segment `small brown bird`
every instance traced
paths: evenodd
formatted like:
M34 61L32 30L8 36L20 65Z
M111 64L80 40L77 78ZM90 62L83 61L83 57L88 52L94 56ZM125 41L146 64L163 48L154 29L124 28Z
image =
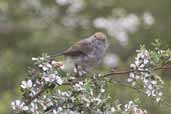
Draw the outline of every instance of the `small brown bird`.
M65 52L60 53L50 56L52 58L63 55L72 59L74 64L75 64L76 68L79 66L83 68L84 70L88 70L88 69L93 67L94 66L98 65L101 61L103 57L106 52L106 50L108 46L107 38L105 34L101 32L97 32L95 33L89 37L79 41L74 44L69 48L64 51Z

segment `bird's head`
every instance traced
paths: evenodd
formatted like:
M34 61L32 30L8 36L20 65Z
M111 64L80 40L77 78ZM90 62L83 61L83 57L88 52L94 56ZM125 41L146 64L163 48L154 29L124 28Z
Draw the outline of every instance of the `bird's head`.
M100 40L104 42L106 41L107 37L104 33L100 32L97 32L92 35L98 40Z

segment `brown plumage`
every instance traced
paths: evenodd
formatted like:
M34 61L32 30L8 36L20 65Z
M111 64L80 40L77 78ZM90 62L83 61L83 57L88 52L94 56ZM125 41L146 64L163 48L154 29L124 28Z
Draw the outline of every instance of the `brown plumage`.
M105 34L101 32L96 32L96 33L87 38L84 39L77 42L63 52L52 56L50 57L54 57L62 55L70 57L74 62L76 64L85 68L86 67L90 67L100 63L101 60L106 51L107 45L107 38Z
M62 54L68 56L79 56L77 55L82 54L86 55L86 52L87 54L90 49L91 51L91 47L88 45L91 45L87 42L84 42L84 40L82 40L76 43L72 46L63 52Z

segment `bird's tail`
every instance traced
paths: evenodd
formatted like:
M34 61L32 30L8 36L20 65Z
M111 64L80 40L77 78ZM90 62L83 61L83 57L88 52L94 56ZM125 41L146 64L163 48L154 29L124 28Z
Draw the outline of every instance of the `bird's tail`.
M59 53L53 54L49 56L49 59L53 59L58 56L62 56L63 54L63 52L61 52Z

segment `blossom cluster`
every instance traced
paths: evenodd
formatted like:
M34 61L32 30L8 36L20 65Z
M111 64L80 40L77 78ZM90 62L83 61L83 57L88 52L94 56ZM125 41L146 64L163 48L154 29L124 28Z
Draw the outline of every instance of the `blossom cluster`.
M124 105L124 112L134 114L147 114L147 111L142 109L137 106L139 105L136 105L133 101L129 101L129 103Z
M20 86L23 93L23 97L22 100L17 100L12 102L11 104L12 108L15 113L40 114L40 113L53 114L58 114L56 113L65 114L83 114L87 112L93 113L96 114L109 112L106 114L111 114L112 110L110 104L111 103L108 103L109 96L106 92L106 86L107 82L96 77L100 77L98 76L94 76L94 78L89 77L86 78L82 76L76 78L70 74L69 77L63 70L65 67L62 62L59 62L49 59L49 57L45 55L46 56L36 58L32 58L33 62L35 63L35 67L29 72L29 77L31 74L31 77L26 79L26 80L21 81L21 85Z
M11 105L14 112L18 114L24 113L29 114L39 114L43 113L48 114L84 114L88 112L88 113L93 114L111 114L116 113L119 111L126 112L126 108L122 110L118 110L117 108L113 107L109 101L110 97L106 91L107 85L107 81L106 81L102 79L100 74L97 75L97 74L92 77L86 77L82 76L78 77L77 78L71 75L68 76L63 70L65 67L62 62L58 62L53 60L49 60L47 55L42 57L34 58L31 59L34 61L35 65L36 68L33 68L30 73L31 77L30 78L23 81L21 81L21 86L20 84L21 89L23 92L23 96L22 100L17 100L12 102ZM135 107L132 111L136 112L137 111L142 111ZM135 114L147 114L145 113L132 113ZM130 113L127 110L127 113L122 113L125 114ZM130 109L130 107L127 107L127 109Z
M57 99L58 104L57 109L53 109L53 111L62 114L84 114L88 112L92 114L92 113L97 114L111 110L110 108L112 107L108 106L105 106L109 104L107 103L108 97L106 97L104 91L100 92L96 92L100 89L96 88L95 90L95 85L89 80L84 81L86 82L79 81L72 85L72 89L67 91L62 91L58 90L55 96ZM103 108L106 111L102 111ZM60 109L59 111L59 107L60 105ZM103 86L103 83L102 84Z
M114 113L112 114L148 114L146 110L142 109L137 105L135 101L129 101L128 103L124 105L120 104L119 104L112 108L112 109Z
M130 72L128 80L132 85L132 86L136 86L138 82L138 84L143 84L143 86L145 90L145 94L152 97L156 99L156 100L158 103L161 99L161 97L163 94L161 90L162 90L164 82L162 80L155 72L155 68L153 67L157 66L156 62L153 60L152 51L149 51L143 48L142 49L137 51L138 54L137 55L134 63L130 65L132 71Z
M61 62L51 61L47 59L49 57L39 57L37 58L33 58L31 59L35 62L36 68L31 70L30 73L31 77L32 78L21 81L21 85L20 86L23 93L24 100L23 101L19 100L17 100L11 103L12 107L15 112L19 112L26 111L28 112L37 114L38 112L38 104L44 108L42 109L46 109L44 104L48 105L52 104L51 105L54 103L46 103L51 101L51 99L50 99L45 96L41 97L39 96L38 95L39 99L33 98L36 96L45 88L49 88L54 86L58 86L62 84L64 79L60 74L60 72L64 67L64 66ZM34 101L31 101L32 100Z

